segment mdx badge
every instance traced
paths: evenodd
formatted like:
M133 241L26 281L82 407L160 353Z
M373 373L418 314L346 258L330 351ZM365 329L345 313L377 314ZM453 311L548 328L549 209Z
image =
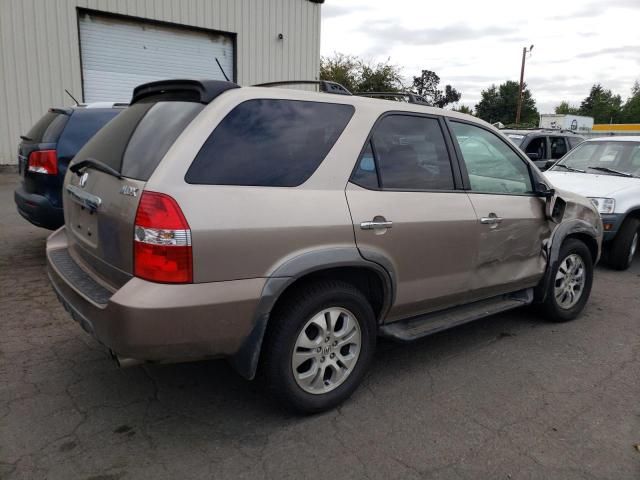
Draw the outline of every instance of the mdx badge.
M123 185L120 190L120 193L124 195L136 197L139 190L137 187L134 187L130 185Z

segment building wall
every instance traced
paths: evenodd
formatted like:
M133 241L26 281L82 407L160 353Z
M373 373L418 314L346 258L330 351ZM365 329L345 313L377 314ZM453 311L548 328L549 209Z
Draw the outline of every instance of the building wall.
M50 106L66 106L74 104L64 92L65 87L82 102L82 87L77 12L77 7L233 33L237 34L236 52L237 80L240 85L248 85L268 81L302 79L316 79L319 74L320 48L320 5L303 0L0 0L0 164L15 164L19 134L24 134ZM277 38L281 32L284 36L283 41Z

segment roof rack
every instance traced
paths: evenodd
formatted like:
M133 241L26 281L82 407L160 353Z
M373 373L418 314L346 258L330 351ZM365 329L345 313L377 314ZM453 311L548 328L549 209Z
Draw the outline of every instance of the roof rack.
M337 82L322 80L289 80L287 81L278 81L262 83L253 85L255 87L269 87L287 85L319 85L322 92L341 95L352 95L350 91L345 87Z
M432 106L423 96L410 92L364 92L356 94L359 96L374 98L383 98L406 99L407 103L423 105L428 106Z

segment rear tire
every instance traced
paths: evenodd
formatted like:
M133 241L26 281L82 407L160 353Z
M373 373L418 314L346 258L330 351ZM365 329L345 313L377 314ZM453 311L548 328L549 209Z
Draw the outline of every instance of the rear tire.
M563 322L575 319L583 310L589 298L593 280L593 261L589 248L579 240L571 238L563 242L557 262L553 268L545 300L542 305L544 312L549 320L557 322Z
M617 270L625 270L630 267L640 242L640 220L636 218L627 218L624 222L618 233L613 240L608 257L608 262L611 267Z
M315 413L333 408L348 399L361 382L369 367L375 350L376 338L376 324L373 309L362 292L349 283L338 281L321 281L296 290L273 312L265 339L264 354L261 365L262 375L267 387L276 399L290 409L304 413Z

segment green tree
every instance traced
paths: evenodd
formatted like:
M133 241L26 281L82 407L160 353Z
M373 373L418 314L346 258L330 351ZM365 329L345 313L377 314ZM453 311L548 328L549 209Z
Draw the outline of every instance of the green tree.
M607 90L600 84L594 84L589 94L582 102L580 108L580 114L594 118L594 123L619 123L622 117L622 100L620 95L614 95L611 90Z
M396 92L403 90L401 72L399 67L390 63L390 61L375 63L368 63L355 56L335 53L332 57L321 57L320 79L334 81L341 84L353 93L371 91Z
M359 81L355 92L398 92L403 89L402 80L399 67L389 63L390 59L386 60L388 61L375 64L368 64L361 61L359 65Z
M444 91L439 89L440 78L435 72L428 70L422 70L421 75L417 77L414 77L412 91L417 94L424 97L428 102L437 107L442 108L449 104L455 103L459 101L462 95L454 88L450 85L445 85Z
M357 57L340 53L334 53L333 57L322 57L320 67L320 79L333 81L339 83L351 91L355 93L359 80L359 61Z
M580 109L577 107L571 106L568 102L564 101L562 101L559 105L555 107L555 113L558 114L571 114L576 115L580 113Z
M631 90L631 95L624 104L622 108L622 121L625 123L640 123L640 84L637 80Z
M506 125L511 124L515 122L519 90L519 83L514 81L508 81L498 86L493 85L487 89L481 92L481 101L475 106L476 116L491 123L500 122ZM535 102L530 91L525 84L523 90L520 124L533 126L537 125L539 118L539 114Z
M473 115L473 109L465 105L462 105L458 108L453 108L453 110L457 112L466 114Z

